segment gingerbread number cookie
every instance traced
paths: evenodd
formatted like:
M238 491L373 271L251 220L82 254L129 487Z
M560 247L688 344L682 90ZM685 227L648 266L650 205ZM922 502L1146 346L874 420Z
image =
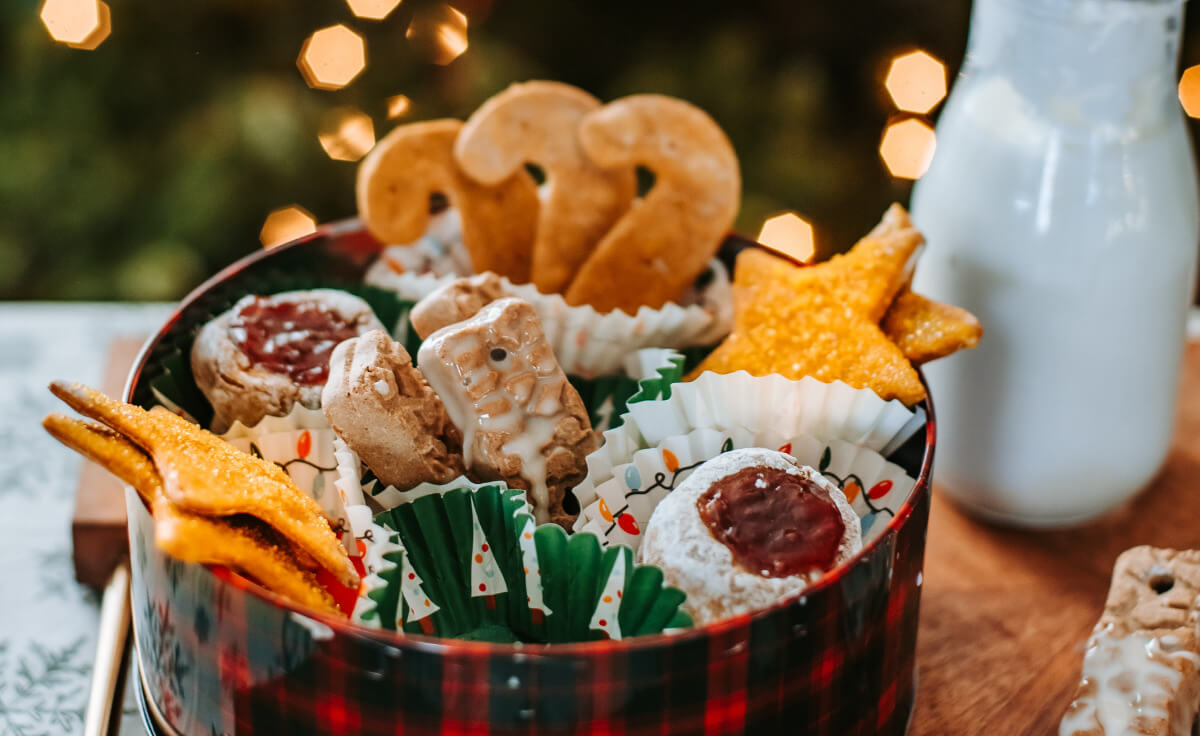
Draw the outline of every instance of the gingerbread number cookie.
M633 315L641 305L657 308L680 297L703 270L733 223L739 206L741 183L736 152L719 126L701 109L675 98L646 94L621 98L585 116L579 129L580 142L587 155L604 168L641 165L653 172L656 181L650 192L616 223L588 258L564 295L571 305L590 304L601 312L620 309Z
M467 120L454 146L455 157L463 172L483 185L494 186L521 171L526 162L540 167L546 175L546 198L539 215L532 259L532 283L545 293L563 292L595 245L630 206L637 189L634 165L627 163L603 169L585 155L577 137L582 117L601 107L600 101L577 87L557 82L533 81L514 85L491 98Z
M383 138L363 161L357 176L357 199L359 212L371 234L385 243L408 243L419 239L428 226L430 196L443 193L461 213L463 242L477 272L492 271L520 284L528 281L539 206L535 181L522 169L492 186L480 185L459 171L453 157L454 143L462 126L461 120L443 119L400 126Z

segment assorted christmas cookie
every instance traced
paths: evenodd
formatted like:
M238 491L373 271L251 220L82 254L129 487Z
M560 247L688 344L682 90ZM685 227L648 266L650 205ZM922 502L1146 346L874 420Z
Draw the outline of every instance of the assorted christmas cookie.
M213 428L221 432L237 420L248 426L256 425L264 416L285 416L297 403L311 409L320 409L320 396L328 374L329 360L334 347L345 340L383 326L365 301L334 288L282 293L267 297L246 296L226 312L207 323L196 336L191 353L191 367L197 385L214 408Z
M1059 728L1059 736L1191 736L1200 710L1200 551L1165 549L1143 546L1124 551L1115 562L1108 599L1083 656L1081 682Z
M406 350L380 329L342 342L333 352L328 380L322 394L322 409L334 431L372 470L382 483L399 487L411 487L427 482L444 483L463 474L464 468L462 456L462 433L451 420L443 404L424 377L414 366Z
M668 583L687 593L686 609L699 624L763 608L800 592L827 571L853 557L862 547L859 518L838 488L812 468L799 466L791 456L764 448L728 451L704 463L660 502L650 518L639 552L641 561L662 568Z
M422 345L418 360L428 380L444 401L456 425L463 431L464 460L472 477L483 480L502 479L510 485L528 491L538 523L552 521L568 527L575 517L562 507L569 489L581 481L586 471L585 458L596 446L586 407L554 357L533 307L520 299L506 298L489 303L468 319L436 330Z
M152 511L158 547L181 560L222 565L303 606L402 633L548 645L658 633L762 609L797 594L851 559L903 506L917 482L886 457L922 427L924 389L914 365L976 344L981 331L973 316L908 290L922 238L898 205L849 253L818 266L800 266L756 246L741 251L732 277L717 256L738 211L742 173L730 142L712 117L685 101L639 94L606 103L565 84L533 81L501 92L468 119L403 124L381 139L359 168L356 194L363 225L384 247L361 283L255 272L230 277L240 288L206 314L186 312L149 384L160 406L148 411L76 386L54 385L55 394L105 427L54 416L45 421L52 434L134 484ZM635 192L638 166L653 172L654 183L641 198ZM527 164L546 174L541 196Z
M889 319L888 315L911 276L923 239L901 206L893 204L878 226L848 252L816 266L800 266L762 249L747 249L739 255L735 269L734 292L735 314L733 332L692 372L692 379L706 371L722 373L745 370L754 375L779 374L792 379L810 375L824 381L840 380L856 387L871 389L886 399L897 398L910 405L925 399L925 391L912 360L925 361L976 344L982 331L977 321L965 311L911 296L902 296Z

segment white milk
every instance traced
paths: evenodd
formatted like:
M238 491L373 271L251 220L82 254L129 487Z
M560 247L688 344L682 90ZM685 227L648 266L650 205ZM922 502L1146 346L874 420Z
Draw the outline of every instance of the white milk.
M929 240L914 282L920 292L968 308L980 318L986 331L979 347L927 367L940 427L936 479L946 493L980 515L1029 526L1068 524L1102 513L1130 497L1147 483L1164 461L1173 425L1186 318L1196 265L1198 219L1196 182L1191 150L1175 95L1175 65L1183 2L1140 2L1136 0L976 0L966 66L938 123L937 151L930 169L913 190L913 218Z

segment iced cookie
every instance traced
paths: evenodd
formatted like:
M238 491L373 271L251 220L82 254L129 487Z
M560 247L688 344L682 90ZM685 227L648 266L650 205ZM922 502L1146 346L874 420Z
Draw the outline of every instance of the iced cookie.
M206 324L197 336L191 350L191 366L197 385L214 408L213 431L224 432L235 420L252 427L265 416L286 416L297 402L311 409L319 408L321 391L328 374L329 358L336 344L382 326L365 300L332 288L280 293L272 296L246 296L227 311Z
M581 89L560 82L532 81L511 86L488 100L467 120L455 143L455 157L463 171L481 184L494 185L520 171L527 162L540 167L546 176L544 203L540 210L532 262L531 281L543 293L563 292L579 268L614 223L628 210L636 192L636 174L632 163L608 169L597 166L584 152L579 141L579 125L584 116L601 107L601 102Z
M331 358L329 378L322 393L322 410L336 433L374 473L383 484L406 490L423 482L446 483L462 474L461 434L451 421L442 402L413 364L405 348L382 331L373 331L343 342L336 347Z
M840 490L812 468L799 465L790 455L767 449L743 449L724 453L704 463L659 503L649 520L639 552L642 562L662 568L666 583L687 593L686 608L698 625L762 608L805 590L826 571L847 560L862 548L860 521Z
M493 273L485 273L471 277L457 279L435 290L416 304L410 313L410 321L417 334L424 340L439 329L471 317L484 306L498 299L513 295L506 290L501 279Z
M1200 602L1200 550L1181 551L1141 546L1126 551L1117 559L1104 611L1089 641L1083 662L1081 683L1060 725L1059 736L1191 736L1200 703Z
M527 491L538 523L550 521L566 526L575 518L563 509L563 497L586 473L586 457L596 445L584 404L555 359L533 307L521 299L507 298L489 303L470 318L438 330L423 343L418 356L419 365L463 435L463 457L470 477L477 481L501 480Z
M735 151L719 125L703 111L687 102L662 95L642 94L619 99L583 117L579 131L580 144L589 158L603 168L644 166L656 176L653 188L606 233L571 282L564 296L570 305L589 304L602 313L618 309L634 315L641 306L657 309L680 298L705 269L734 222L739 207L741 188L740 171Z

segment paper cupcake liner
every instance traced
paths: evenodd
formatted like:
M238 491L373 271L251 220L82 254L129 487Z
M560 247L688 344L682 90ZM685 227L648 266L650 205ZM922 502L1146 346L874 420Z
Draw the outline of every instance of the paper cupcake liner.
M437 276L464 276L473 273L470 255L462 242L461 217L455 208L451 207L431 217L426 232L417 240L411 243L390 245L381 253L379 262L395 273L409 272Z
M697 428L686 434L668 437L653 446L632 452L621 462L613 464L608 477L589 477L587 492L593 499L582 511L574 527L576 532L592 532L609 544L626 545L636 550L651 516L660 501L706 461L731 450L759 447L771 448L790 454L803 464L815 468L840 487L862 520L864 544L880 533L911 492L916 482L899 466L888 462L879 453L843 440L821 440L806 434L787 436L774 431L753 432L741 427L721 429Z
M335 444L337 439L322 412L297 404L286 417L267 416L251 428L238 421L220 437L237 449L275 463L285 470L298 487L315 500L351 555L359 552L354 542L356 531L347 510L348 500L339 485L340 476ZM363 503L360 497L349 501Z
M536 525L523 492L496 484L456 486L427 484L405 492L405 502L377 516L364 562L367 572L352 617L367 625L446 637L505 642L560 643L625 637L690 626L690 619L678 609L685 595L676 589L664 587L660 569L634 565L632 551L623 547L601 548L598 538L590 534L568 537L557 525Z
M531 284L515 285L504 278L505 287L513 294L527 301L535 308L547 337L564 371L568 374L589 377L619 373L624 356L639 349L650 347L680 349L695 346L711 346L727 334L732 325L731 296L728 276L723 265L714 260L711 269L715 276L702 293L703 303L687 306L671 303L660 309L641 308L632 316L619 310L603 314L588 306L572 307L558 294L542 294ZM385 255L369 269L365 278L367 284L391 290L402 300L415 302L455 279L455 275L438 276L407 271L398 274Z
M597 499L596 488L609 479L622 477L614 468L629 462L635 452L658 446L671 437L687 436L696 429L739 430L779 440L763 446L774 447L783 445L791 438L809 436L827 442L841 441L868 449L886 457L926 423L923 409L911 410L898 401L886 401L870 390L854 388L840 382L824 383L808 377L795 382L778 375L754 377L744 372L730 374L704 373L696 381L667 385L658 399L630 401L624 421L617 427L605 432L602 446L587 457L588 475L573 491L582 511L577 529L586 524Z
M897 400L885 401L869 389L857 389L839 381L825 383L811 377L791 380L777 374L757 377L740 370L731 374L704 373L694 381L674 385L670 396L661 400L630 403L628 408L633 421L625 420L626 431L639 433L646 446L653 446L669 436L684 434L695 428L743 427L755 432L773 430L790 435L808 434L823 439L839 439L869 448L887 456L925 424L924 409L910 409Z

